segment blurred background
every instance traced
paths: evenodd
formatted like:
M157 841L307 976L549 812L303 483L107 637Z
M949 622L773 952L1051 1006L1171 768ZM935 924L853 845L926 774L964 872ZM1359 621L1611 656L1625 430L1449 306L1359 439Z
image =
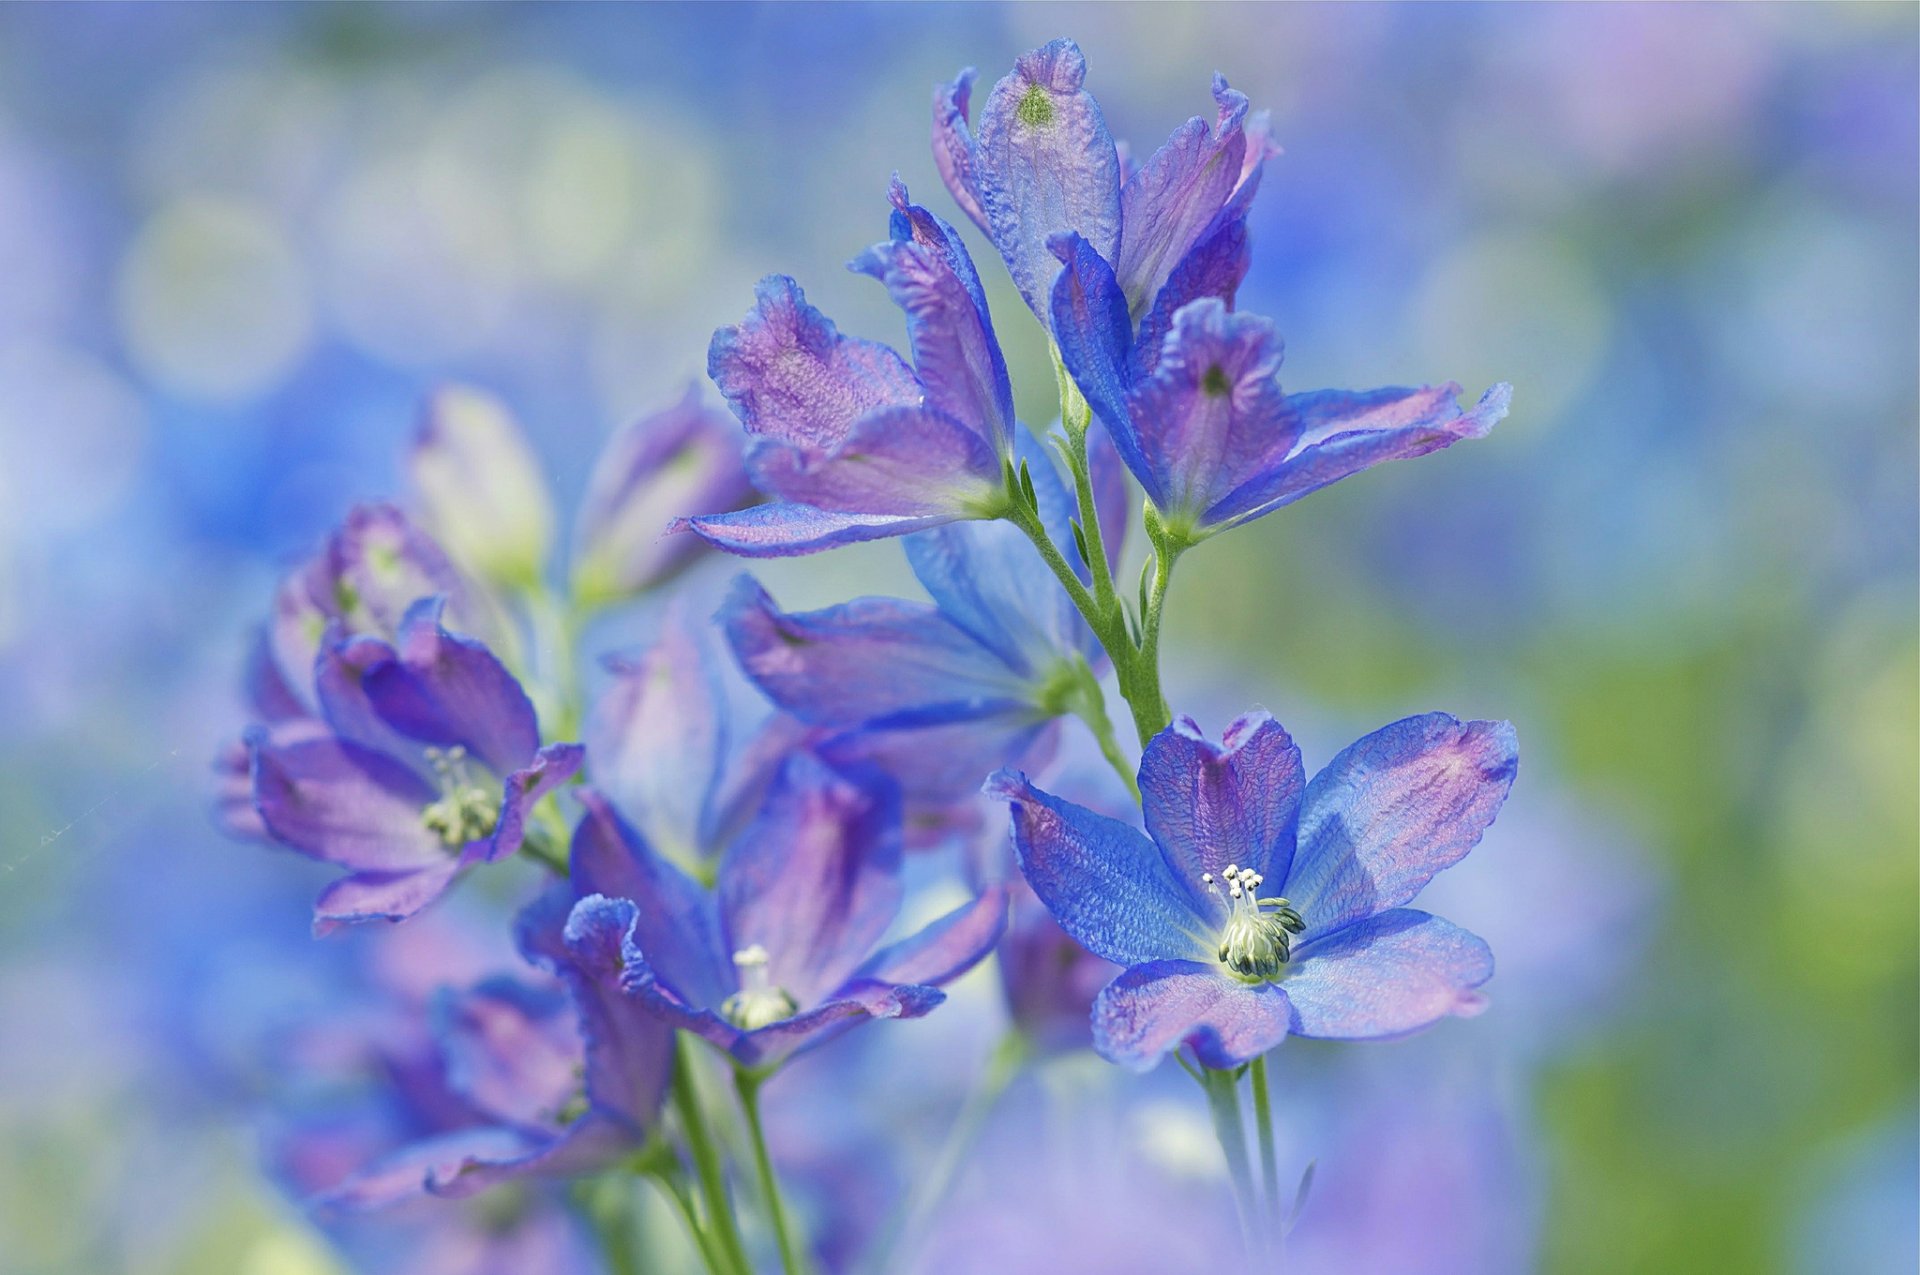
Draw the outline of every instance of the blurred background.
M1212 729L1257 702L1298 727L1312 766L1363 730L1425 708L1515 720L1526 760L1512 803L1483 850L1435 886L1432 906L1489 937L1503 962L1486 1017L1378 1050L1287 1045L1277 1058L1289 1157L1320 1160L1327 1184L1297 1237L1302 1260L1368 1271L1913 1271L1916 1261L1917 998L1916 382L1920 382L1920 32L1913 6L796 6L12 6L0 12L0 955L0 1272L303 1275L394 1266L314 1227L274 1181L270 1112L286 1032L349 1001L372 940L307 938L316 865L220 838L207 821L210 756L242 723L241 658L277 576L359 498L393 494L422 393L447 377L482 383L514 404L566 499L613 428L678 397L763 272L790 272L846 331L898 341L898 312L843 263L885 233L888 174L957 222L927 153L929 88L971 63L990 84L1020 52L1060 33L1080 41L1111 127L1142 156L1208 99L1215 68L1267 109L1285 154L1267 167L1241 308L1275 315L1287 337L1289 388L1512 380L1515 411L1488 439L1351 481L1187 557L1169 611L1173 701ZM1176 1072L1116 1126L1155 1173L1207 1177L1186 1121L1200 1108ZM767 572L792 607L913 585L886 543ZM1025 420L1055 414L1043 337L975 235ZM1059 1225L1060 1212L1013 1220L977 1172L956 1190L954 1254ZM1125 1238L1145 1217L1084 1161L1060 1169L1096 1232ZM990 983L901 1037L934 1054L992 1013ZM1065 1063L1045 1086L1098 1090L1111 1075Z

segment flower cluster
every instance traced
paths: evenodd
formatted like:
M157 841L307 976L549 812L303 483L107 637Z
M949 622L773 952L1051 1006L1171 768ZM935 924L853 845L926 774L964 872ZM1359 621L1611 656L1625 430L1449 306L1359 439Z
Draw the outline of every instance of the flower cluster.
M1195 117L1137 166L1109 136L1077 46L1061 39L1023 56L971 119L971 70L935 92L933 156L955 204L985 233L1044 332L1059 375L1059 421L1021 422L984 287L961 233L892 180L887 237L852 260L906 313L908 353L840 332L784 275L763 280L747 317L713 336L707 370L747 436L694 395L613 439L597 466L561 570L552 504L528 444L502 403L464 387L434 397L410 458L412 507L361 507L280 587L251 663L255 725L220 760L220 819L236 834L273 842L342 870L315 904L315 930L415 917L475 869L527 894L514 931L527 968L449 995L437 1011L439 1085L463 1110L319 1192L331 1209L473 1193L510 1181L650 1175L677 1204L701 1260L714 1272L747 1272L770 1246L790 1273L806 1268L808 1243L787 1213L761 1130L759 1090L791 1060L873 1020L926 1016L954 981L997 949L1010 1025L1000 1060L1083 1047L1138 1071L1176 1053L1223 1111L1247 1068L1264 1102L1263 1057L1288 1035L1354 1040L1397 1036L1480 1008L1493 959L1474 935L1408 906L1431 877L1469 852L1500 808L1517 768L1511 728L1434 713L1386 725L1341 752L1310 780L1290 734L1261 711L1232 721L1217 742L1166 705L1159 638L1175 561L1195 545L1367 467L1484 434L1507 409L1504 385L1462 411L1457 387L1285 393L1274 325L1233 308L1249 260L1247 213L1274 148L1265 116L1216 76L1213 118ZM581 674L574 662L585 622L608 607L657 596L707 546L749 557L796 555L897 535L930 602L871 597L816 611L786 612L753 577L736 580L707 625L683 597L668 604L654 643ZM716 1061L733 1077L752 1149L761 1227L742 1230L702 1074ZM1257 1216L1237 1119L1219 1124L1256 1249L1276 1224ZM959 904L927 918L907 880L960 878ZM1115 691L1132 719L1138 756L1108 718ZM499 864L516 856L548 871L538 889ZM1095 753L1112 772L1103 787L1075 768ZM1141 587L1122 591L1115 576L1138 555ZM933 1182L906 1222L939 1202Z

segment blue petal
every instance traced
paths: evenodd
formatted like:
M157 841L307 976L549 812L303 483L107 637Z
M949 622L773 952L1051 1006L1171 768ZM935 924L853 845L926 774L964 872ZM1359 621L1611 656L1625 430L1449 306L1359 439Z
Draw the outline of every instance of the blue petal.
M830 448L799 446L778 438L757 438L748 445L746 464L757 486L779 499L828 510L899 516L977 517L993 506L1001 491L1001 464L987 439L931 405L907 404L881 407L857 419Z
M1437 872L1463 858L1480 839L1506 799L1518 768L1517 744L1512 727L1505 722L1461 721L1440 712L1394 722L1347 747L1308 784L1301 808L1296 855L1284 891L1307 922L1308 941L1355 921L1409 902Z
M566 784L579 770L585 759L585 749L579 744L552 744L539 749L530 764L506 776L502 781L503 797L487 855L488 860L498 860L516 852L525 839L526 822L542 798Z
M903 896L899 873L901 838L899 796L892 788L855 783L803 752L790 759L768 796L758 819L731 846L721 862L718 886L725 938L733 952L758 944L770 954L766 972L771 985L783 988L802 1008L816 1004L858 967L893 921Z
M395 872L439 865L453 856L440 837L422 823L422 812L439 794L412 769L384 755L332 737L307 738L276 745L257 733L252 742L252 781L255 806L269 836L311 857L357 870Z
M776 1066L798 1053L817 1048L856 1026L875 1019L915 1018L924 1016L944 1001L945 993L930 987L861 981L843 988L830 1000L814 1008L740 1036L729 1050L737 1061L752 1068Z
M1285 730L1264 713L1251 713L1231 723L1218 746L1208 741L1190 718L1183 718L1150 739L1141 759L1139 777L1145 825L1202 915L1224 907L1224 869L1231 864L1263 875L1277 893L1292 857L1296 821L1305 780L1298 748ZM1210 887L1200 879L1209 872L1216 883Z
M712 896L672 863L662 858L622 820L603 794L584 786L575 792L586 813L575 831L570 858L570 874L576 895L582 898L597 895L638 905L631 937L653 970L681 996L696 1005L717 1005L733 988L732 970Z
M1231 311L1239 287L1251 263L1251 254L1244 217L1225 213L1180 262L1153 300L1152 307L1140 322L1133 349L1133 370L1137 380L1151 374L1156 368L1176 313L1195 300L1216 297Z
M981 206L976 172L975 145L968 125L971 90L977 73L973 67L962 69L953 83L936 86L933 98L932 148L937 169L955 202L983 232L988 231L986 216Z
M369 701L387 725L411 738L433 745L461 746L497 775L504 776L529 763L539 746L539 732L532 704L516 679L486 647L475 641L450 634L440 623L443 601L432 597L414 605L403 622L396 643L398 659L368 668L363 679Z
M429 1180L446 1180L457 1176L465 1166L478 1163L516 1161L546 1149L544 1139L502 1127L478 1127L458 1130L407 1145L355 1173L337 1185L309 1198L307 1205L322 1215L375 1210L426 1194Z
M983 779L1004 766L1041 767L1051 756L1059 733L1055 722L1037 721L1028 709L1017 712L938 725L885 729L862 728L836 735L813 745L818 754L836 768L855 774L865 767L876 768L897 783L908 801L909 842L918 849L928 819L945 826L954 812L942 807L975 805Z
M805 721L829 727L931 724L1020 712L1027 701L1023 682L998 655L930 606L896 599L866 598L811 613L783 613L751 576L739 578L718 615L743 670L775 704Z
M1243 128L1249 105L1246 97L1217 80L1214 89L1219 111L1214 125L1197 116L1189 120L1128 180L1121 193L1123 235L1115 265L1133 315L1145 313L1186 253L1205 235L1240 182L1247 143Z
M1017 771L1000 771L986 782L987 795L1012 802L1015 854L1024 877L1064 929L1093 953L1123 966L1204 954L1215 921L1195 909L1186 888L1174 879L1160 850L1137 829L1036 789Z
M1485 998L1475 990L1493 976L1493 956L1482 939L1439 918L1412 909L1396 909L1357 922L1301 948L1283 983L1293 1008L1292 1031L1299 1036L1334 1039L1375 1039L1406 1035L1449 1015L1472 1016L1485 1008Z
M443 854L440 861L413 870L363 871L341 878L325 889L316 900L313 933L318 937L332 933L343 926L378 920L397 922L408 919L439 898L459 874L477 860L471 845L466 852Z
M568 959L559 966L580 1015L585 1051L585 1093L593 1111L618 1120L637 1144L656 1120L672 1080L673 1041L671 1028L634 1006L623 990L626 958L642 924L637 915L650 901L612 903L603 898L582 900L569 915L563 937Z
M1461 388L1452 383L1418 390L1390 389L1356 393L1326 391L1289 397L1288 409L1298 417L1305 445L1278 465L1248 480L1205 512L1206 524L1240 523L1263 515L1332 483L1382 462L1424 455L1461 440L1482 437L1507 414L1512 388L1504 383L1490 388L1471 411L1461 412L1455 400Z
M572 1179L594 1175L633 1155L644 1139L632 1126L596 1108L587 1112L560 1133L543 1139L528 1139L519 1145L482 1140L459 1155L438 1155L427 1167L424 1188L429 1194L449 1198L467 1198L502 1184L527 1178Z
M447 1086L477 1109L499 1122L543 1132L557 1126L559 1115L576 1091L584 1050L573 1008L559 988L536 986L512 977L498 976L457 992L447 988L433 1003L432 1031L445 1065Z
M1290 1007L1287 994L1273 983L1246 985L1224 974L1217 966L1182 960L1161 960L1128 968L1097 996L1092 1013L1094 1047L1103 1058L1137 1072L1149 1071L1169 1052L1188 1044L1204 1067L1222 1069L1236 1067L1270 1051L1289 1034Z
M1157 504L1163 504L1156 474L1143 457L1129 401L1133 335L1123 294L1107 261L1079 235L1065 234L1056 239L1051 246L1065 266L1054 284L1051 301L1052 328L1062 362L1091 408L1106 429L1117 453Z
M670 531L691 530L723 551L746 557L780 557L804 555L844 545L908 534L957 520L960 514L903 516L825 511L809 505L782 502L758 506L733 513L693 517L675 522Z
M1055 234L1076 231L1109 261L1118 253L1121 235L1119 159L1094 97L1084 90L1085 60L1076 44L1060 38L1019 58L1012 72L997 83L982 110L974 154L976 180L988 231L1025 299L1045 324L1052 284L1059 267L1047 244Z
M955 230L933 214L909 202L906 190L896 175L890 193L895 209L892 239L873 247L852 262L850 268L880 280L906 314L915 370L925 389L925 403L977 432L997 455L1011 454L1014 416L1010 381L975 268Z
M994 948L1006 929L1009 893L1004 885L989 886L974 900L955 909L906 938L880 950L859 968L860 977L885 983L942 986L972 968Z

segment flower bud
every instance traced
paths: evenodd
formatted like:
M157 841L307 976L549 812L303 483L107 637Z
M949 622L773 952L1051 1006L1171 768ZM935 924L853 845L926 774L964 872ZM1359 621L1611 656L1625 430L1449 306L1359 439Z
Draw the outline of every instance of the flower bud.
M426 524L454 558L473 573L509 589L524 589L537 584L553 543L554 512L537 460L507 407L493 396L467 386L447 386L432 396L409 460L409 473Z

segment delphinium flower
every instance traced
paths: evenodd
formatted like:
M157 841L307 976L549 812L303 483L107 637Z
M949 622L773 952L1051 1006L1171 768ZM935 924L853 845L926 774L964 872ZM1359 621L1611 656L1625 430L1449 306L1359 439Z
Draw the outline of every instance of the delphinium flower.
M852 263L852 268L878 278L907 315L913 368L888 346L842 335L788 276L770 276L757 287L757 305L741 324L716 332L709 354L709 372L750 436L745 460L754 482L774 502L735 513L694 517L684 524L722 549L751 556L793 555L998 514L1015 439L1011 388L977 273L956 231L910 199L897 177L891 188L891 237Z
M485 645L443 627L444 602L432 597L410 607L391 643L375 636L331 637L322 643L313 674L324 731L287 740L259 731L251 739L253 798L263 828L271 840L349 871L316 902L316 930L324 932L351 921L406 918L435 899L466 867L507 857L521 847L534 806L577 771L583 754L578 744L542 744L533 707L517 680Z
M1011 771L994 776L989 790L1012 803L1016 849L1023 874L1065 929L1091 951L1126 968L1102 993L1092 1015L1096 1048L1111 1061L1144 1070L1183 1045L1207 1068L1231 1069L1265 1054L1288 1035L1342 1039L1391 1038L1483 1007L1477 988L1492 974L1492 958L1481 940L1443 920L1406 907L1434 874L1465 856L1494 818L1513 780L1518 762L1511 727L1432 714L1398 721L1350 745L1308 783L1292 738L1264 713L1235 720L1217 745L1184 719L1153 738L1141 760L1140 783L1146 832L1051 796Z

